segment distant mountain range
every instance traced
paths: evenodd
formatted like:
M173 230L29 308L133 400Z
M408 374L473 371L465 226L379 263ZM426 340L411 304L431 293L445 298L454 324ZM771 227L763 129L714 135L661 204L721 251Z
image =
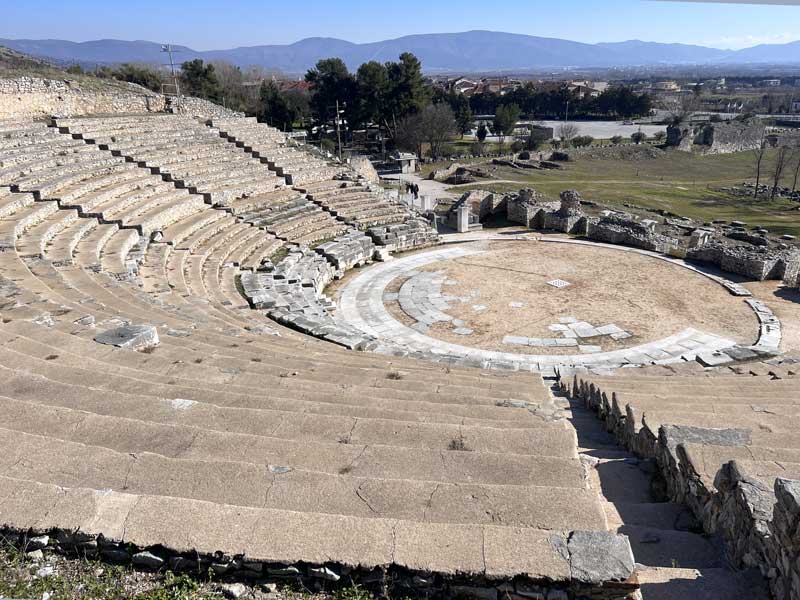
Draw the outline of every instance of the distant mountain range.
M800 63L800 41L784 44L766 44L735 51L683 44L667 44L634 40L616 43L589 44L561 39L485 31L471 31L462 33L412 35L380 42L357 44L333 38L308 38L289 45L267 45L208 51L197 51L184 46L175 46L177 62L198 58L206 60L224 60L243 67L255 65L288 73L303 73L322 58L341 57L353 70L363 62L396 60L402 52L411 51L421 60L427 72L459 72L519 71L546 68L628 67L657 65L708 64L741 64L758 63L785 64ZM99 40L79 43L61 40L22 40L0 39L0 45L34 56L64 63L107 64L126 62L164 63L166 57L161 51L161 44L145 41Z

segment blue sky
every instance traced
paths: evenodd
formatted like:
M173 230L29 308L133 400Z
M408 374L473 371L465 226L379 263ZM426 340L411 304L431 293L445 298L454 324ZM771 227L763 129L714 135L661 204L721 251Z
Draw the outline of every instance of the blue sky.
M461 0L456 3L428 0L350 0L344 2L333 0L193 0L0 0L0 38L54 38L81 41L104 38L136 39L183 44L198 50L219 49L241 46L290 43L306 37L335 37L355 42L375 41L417 33L451 32L486 29L594 42L640 39L650 41L692 43L734 49L762 43L782 43L800 39L800 5L788 6L633 0Z

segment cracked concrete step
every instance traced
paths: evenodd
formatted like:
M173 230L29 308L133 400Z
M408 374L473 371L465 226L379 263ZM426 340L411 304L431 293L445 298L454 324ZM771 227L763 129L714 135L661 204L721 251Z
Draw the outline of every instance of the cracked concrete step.
M574 452L574 431L557 422L552 425L523 428L470 426L442 423L424 423L397 421L386 419L367 419L296 413L274 413L281 416L277 427L271 432L271 436L289 439L304 439L335 442L345 438L354 443L389 443L410 447L446 448L462 440L465 447L473 451L506 452L537 455L547 451ZM100 373L92 377L90 371L76 374L69 380L70 369L59 369L54 366L53 372L61 371L65 382L108 390L125 391L131 389L132 379L125 385L107 381L108 377ZM5 353L1 363L11 368L25 370L26 359L21 358L16 365L11 365Z
M174 459L147 452L134 454L122 453L96 446L0 428L0 466L5 476L65 487L76 486L191 499L239 506L355 516L365 518L389 518L433 523L496 524L519 527L563 530L573 528L605 531L605 521L594 494L582 487L581 476L570 480L542 481L540 486L494 485L357 477L350 474L330 474L294 469L290 466L189 459Z
M105 243L107 236L111 235L116 228L111 224L106 226L99 226L87 239L91 248L80 248L77 252L87 254L91 249L95 255L87 264L89 266L96 263L97 259L96 254L100 252L98 247ZM87 292L91 292L91 297L98 297L97 294L103 297L108 296L108 291L111 286L102 287L92 284ZM69 277L73 278L80 273L74 271L62 271L57 275L60 277ZM82 286L80 283L71 281L66 285L69 285L69 293L73 293ZM436 369L422 369L418 366L405 360L405 364L417 371L432 371ZM362 358L349 353L348 360L355 361L363 361ZM83 240L83 245L87 246L87 240ZM82 279L86 280L90 277L88 274ZM117 295L112 302L116 302L118 297ZM124 301L121 306L125 306ZM152 310L152 306L147 308ZM499 382L499 379L494 380ZM525 387L520 385L520 388Z

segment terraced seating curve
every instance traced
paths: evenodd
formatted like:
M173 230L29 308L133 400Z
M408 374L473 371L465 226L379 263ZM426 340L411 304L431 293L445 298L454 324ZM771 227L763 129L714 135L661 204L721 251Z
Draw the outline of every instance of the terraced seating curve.
M258 123L255 118L215 118L208 123L222 136L264 162L273 170L285 178L290 185L299 185L329 179L341 171L340 167L330 165L306 151L292 146L285 134L263 123Z
M63 136L87 158L53 180L33 164L0 188L0 374L4 381L0 398L5 417L0 427L2 526L18 532L49 532L66 545L100 539L93 552L126 555L139 549L186 558L189 569L220 551L252 561L263 574L270 568L317 569L399 569L411 575L444 577L437 585L516 585L565 591L574 596L590 591L602 598L624 598L634 592L633 560L625 538L609 533L596 491L589 486L575 448L575 433L554 407L540 377L484 373L426 363L349 352L290 330L247 308L237 290L236 275L284 244L227 212L204 206L198 194L181 192L191 209L172 211L168 201L149 204L149 194L134 202L123 191L90 200L106 174L137 173L167 193L156 175L95 145L37 125L31 137ZM104 332L130 324L152 326L160 342L139 352L102 343ZM318 287L334 268L320 252L299 251L308 261L296 275L284 259L272 273L302 283L308 276ZM97 119L97 138L117 145L117 129L133 137L137 119L118 121ZM237 571L241 559L220 565L220 573ZM159 206L171 216L153 220ZM71 192L64 206L56 195Z
M178 115L154 115L148 114L119 117L55 119L56 124L61 131L83 139L130 161L141 167L145 167L182 187L204 196L207 201L221 205L241 197L270 191L285 184L284 179L277 176L259 162L217 135L207 127L191 118Z

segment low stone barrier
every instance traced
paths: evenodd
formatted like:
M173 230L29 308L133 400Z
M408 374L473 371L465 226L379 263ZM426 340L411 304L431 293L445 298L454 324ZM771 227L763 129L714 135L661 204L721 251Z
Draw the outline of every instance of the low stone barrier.
M769 581L774 597L779 600L800 600L800 481L777 479L773 490L759 479L750 477L735 460L725 463L711 482L703 474L703 456L694 457L692 448L704 445L742 447L750 444L750 431L746 429L711 429L681 425L662 424L657 431L651 430L632 405L621 406L615 393L603 390L575 375L571 387L566 380L561 380L561 387L596 413L623 446L640 456L654 461L670 501L688 505L707 533L720 533L726 542L726 549L733 564L741 568L758 568Z

